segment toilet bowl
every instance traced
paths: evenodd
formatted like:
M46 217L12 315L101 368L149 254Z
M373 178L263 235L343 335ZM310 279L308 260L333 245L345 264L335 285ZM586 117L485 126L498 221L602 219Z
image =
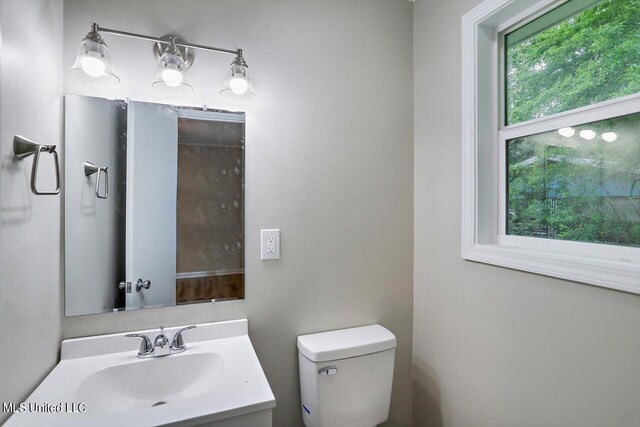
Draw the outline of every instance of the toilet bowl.
M301 395L301 409L305 426L310 427L372 427L387 420L391 393L396 342L396 338L390 331L379 325L367 326L299 336L297 341Z

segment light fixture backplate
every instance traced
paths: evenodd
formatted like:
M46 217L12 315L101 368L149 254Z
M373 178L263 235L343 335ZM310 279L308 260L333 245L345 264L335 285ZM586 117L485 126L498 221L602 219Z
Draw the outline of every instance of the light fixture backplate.
M192 64L194 60L195 54L194 50L190 48L182 46L176 46L182 56L185 63L186 68L189 69ZM167 44L158 42L154 43L153 52L155 59L159 60L167 46ZM178 35L174 34L167 34L159 38L169 43L173 38L176 43L187 43L184 39Z

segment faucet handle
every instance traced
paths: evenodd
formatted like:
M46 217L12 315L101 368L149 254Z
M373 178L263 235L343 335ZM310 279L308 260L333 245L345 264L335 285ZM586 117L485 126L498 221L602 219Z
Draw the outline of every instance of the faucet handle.
M124 337L142 338L139 351L138 352L138 356L143 356L151 354L154 350L154 347L151 341L146 335L142 334L128 334Z
M170 347L172 351L182 351L186 350L186 345L185 347L184 341L182 337L182 334L184 331L196 328L196 325L193 325L182 328L176 332L172 341L171 347Z

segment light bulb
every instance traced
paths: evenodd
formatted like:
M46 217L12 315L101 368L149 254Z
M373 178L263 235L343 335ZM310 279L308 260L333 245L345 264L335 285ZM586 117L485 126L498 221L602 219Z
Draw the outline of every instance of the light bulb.
M104 62L100 59L94 57L86 56L81 59L81 66L83 71L87 74L92 77L100 77L104 75L106 66Z
M172 69L164 69L162 72L162 78L164 82L167 86L174 87L178 87L182 83L183 79L182 73L180 71Z
M616 133L614 132L606 132L601 135L602 139L606 141L607 142L614 142L617 138L618 137Z
M233 93L240 95L244 94L247 90L248 88L248 84L246 80L247 79L235 77L229 81L229 87Z
M587 130L581 130L579 134L580 136L581 137L586 140L593 140L591 139L595 138L596 134L593 130L589 129L585 129Z
M568 138L573 136L575 133L575 129L571 127L566 127L564 128L560 128L558 131L558 132L561 136L566 137Z

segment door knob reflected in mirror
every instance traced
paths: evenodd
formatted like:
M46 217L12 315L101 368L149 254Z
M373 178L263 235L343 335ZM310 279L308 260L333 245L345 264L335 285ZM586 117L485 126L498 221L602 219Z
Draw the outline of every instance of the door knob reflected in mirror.
M126 288L126 293L131 293L132 291L132 286L131 282L121 281L119 284L119 289L121 290L125 290Z
M143 281L140 277L136 283L136 291L139 292L143 289L143 288L148 290L151 286L151 281L149 280Z

